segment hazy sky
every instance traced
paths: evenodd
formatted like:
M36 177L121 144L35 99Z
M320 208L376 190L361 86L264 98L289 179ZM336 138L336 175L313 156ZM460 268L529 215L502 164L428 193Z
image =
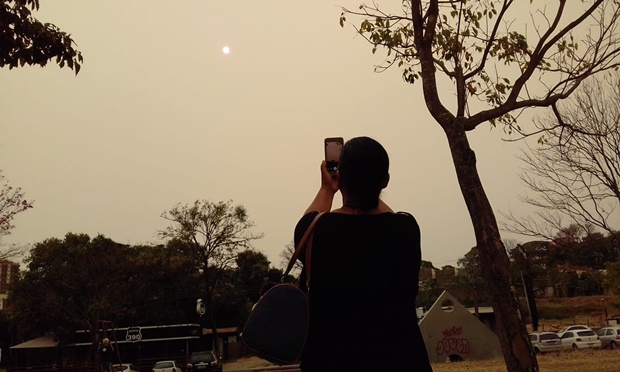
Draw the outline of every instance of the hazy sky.
M340 5L356 8L358 1L344 0L337 2L281 0L257 1L157 1L153 0L111 1L58 0L43 3L35 16L72 34L85 59L79 76L56 65L0 71L0 168L13 186L21 186L35 202L33 209L16 217L14 233L4 240L10 243L33 243L70 232L105 235L118 242L132 244L158 242L157 232L167 225L160 215L177 203L192 203L195 199L228 200L244 205L264 238L254 245L277 266L284 246L292 240L293 227L318 190L324 137L339 136L346 138L363 135L374 137L385 146L391 158L391 183L382 196L394 209L411 211L417 218L422 230L423 258L439 266L453 264L475 245L473 229L458 186L444 134L427 112L419 85L404 84L397 69L377 75L372 68L383 60L383 54L372 55L370 46L349 27L339 27ZM523 191L516 175L521 164L515 157L520 144L501 142L502 131L480 127L470 137L488 195L495 210L524 209L515 194ZM221 51L225 45L231 49L228 55Z

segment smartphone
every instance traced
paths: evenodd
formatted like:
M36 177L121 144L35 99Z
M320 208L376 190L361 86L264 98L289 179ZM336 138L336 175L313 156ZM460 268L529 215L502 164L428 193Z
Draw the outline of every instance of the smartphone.
M338 169L340 157L344 141L342 137L330 137L324 139L325 158L327 169L330 173L337 173Z

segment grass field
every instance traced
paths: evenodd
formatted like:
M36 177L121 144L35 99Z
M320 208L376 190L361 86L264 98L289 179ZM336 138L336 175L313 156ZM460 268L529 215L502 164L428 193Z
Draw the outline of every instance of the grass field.
M592 371L603 372L615 372L620 371L620 350L583 350L573 351L568 351L538 356L539 367L542 372L588 372ZM455 363L441 363L433 364L434 372L478 371L491 372L506 372L507 370L502 359L493 360L469 362L467 361ZM231 363L224 364L224 372L240 371L269 366L270 364L261 359L254 357L243 358ZM415 365L413 362L410 370L415 370Z
M588 372L592 371L607 372L616 372L620 370L620 351L616 350L583 350L573 351L569 351L539 356L538 361L541 372L553 372L557 371L566 372ZM507 372L507 370L502 359L498 360L471 362L451 363L433 364L434 372L471 371L500 372Z

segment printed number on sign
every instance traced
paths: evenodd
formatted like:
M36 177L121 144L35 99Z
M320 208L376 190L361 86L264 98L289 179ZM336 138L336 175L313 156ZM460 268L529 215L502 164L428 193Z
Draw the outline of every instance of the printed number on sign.
M134 328L130 328L127 330L126 339L127 342L137 342L141 341L142 338L141 329L138 327Z

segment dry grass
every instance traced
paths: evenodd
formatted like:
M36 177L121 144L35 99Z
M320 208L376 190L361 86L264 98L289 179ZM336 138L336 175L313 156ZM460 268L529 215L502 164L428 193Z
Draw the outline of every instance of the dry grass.
M605 372L616 372L620 370L620 350L579 350L577 351L569 351L544 355L540 355L538 359L541 372L553 372L557 371L566 372L588 372L592 371ZM472 362L444 363L433 364L434 372L476 371L493 372L506 372L507 370L502 359ZM239 371L269 366L269 363L256 357L250 357L248 358L242 358L238 360L224 365L224 371Z
M226 363L224 363L223 368L224 371L234 371L248 369L263 367L271 366L272 364L264 360L257 357L251 356L253 357L242 358Z
M539 356L538 361L541 372L553 372L557 371L566 372L587 372L591 371L608 372L616 372L620 370L620 351L616 350L580 350L576 351L569 351ZM449 363L435 364L433 366L435 372L472 371L499 372L507 372L503 359L496 360L472 362Z

